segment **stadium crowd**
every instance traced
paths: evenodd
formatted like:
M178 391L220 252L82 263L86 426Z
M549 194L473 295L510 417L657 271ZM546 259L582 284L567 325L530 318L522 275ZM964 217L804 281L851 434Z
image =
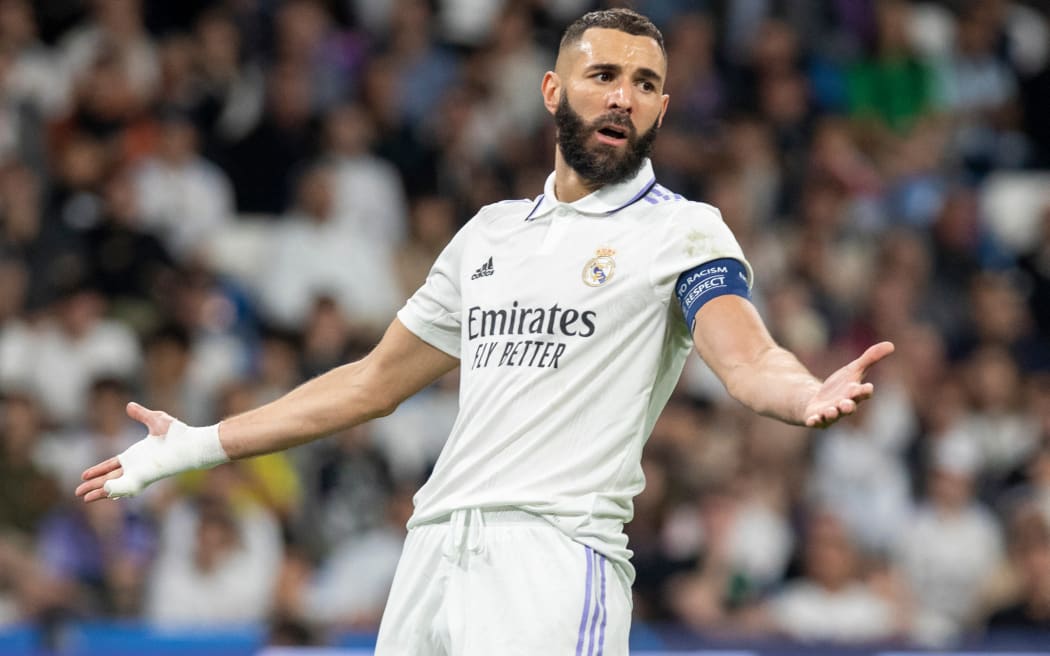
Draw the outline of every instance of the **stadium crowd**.
M0 0L0 624L130 618L163 627L194 628L269 623L282 640L323 641L343 630L375 630L398 556L413 492L426 476L457 411L455 371L388 417L304 447L158 483L136 499L83 505L72 494L81 470L142 437L123 409L131 398L200 425L251 407L369 349L458 227L485 203L539 195L553 161L552 123L541 104L539 85L566 23L599 3L588 0L52 0ZM745 413L694 357L643 456L647 484L627 529L636 567L635 614L639 626L674 624L708 637L948 646L990 630L1028 628L1050 636L1050 180L1050 30L1045 6L1012 0L829 0L820 2L637 0L667 37L671 104L652 158L662 185L720 208L757 272L754 299L777 339L821 375L875 340L893 339L899 351L876 372L876 398L825 432L788 426Z

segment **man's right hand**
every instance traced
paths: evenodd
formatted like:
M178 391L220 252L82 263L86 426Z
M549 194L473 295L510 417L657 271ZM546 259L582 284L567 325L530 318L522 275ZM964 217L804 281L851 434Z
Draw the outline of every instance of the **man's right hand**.
M105 498L117 498L135 495L157 480L191 469L208 468L229 460L219 441L217 425L206 427L190 427L163 412L150 410L136 403L129 403L126 410L129 416L145 425L148 435L120 454L88 468L82 475L83 482L76 490L76 495L89 502Z

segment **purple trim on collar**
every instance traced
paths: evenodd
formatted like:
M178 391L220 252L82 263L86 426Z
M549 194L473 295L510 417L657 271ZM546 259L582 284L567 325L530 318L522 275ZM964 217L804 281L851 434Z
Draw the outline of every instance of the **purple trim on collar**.
M541 194L537 198L529 214L525 217L524 221L530 221L537 210L541 205L544 199L545 194Z
M651 191L656 184L655 176L644 186L642 190L624 204L612 210L607 211L605 214L610 215L621 210L643 198Z

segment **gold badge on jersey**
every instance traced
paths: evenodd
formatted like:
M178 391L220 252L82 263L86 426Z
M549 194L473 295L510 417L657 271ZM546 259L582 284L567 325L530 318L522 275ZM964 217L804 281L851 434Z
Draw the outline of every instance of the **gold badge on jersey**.
M582 275L584 283L592 287L597 287L603 285L609 281L613 275L615 268L615 261L613 258L616 252L613 248L604 247L597 249L595 257L589 260L584 267Z

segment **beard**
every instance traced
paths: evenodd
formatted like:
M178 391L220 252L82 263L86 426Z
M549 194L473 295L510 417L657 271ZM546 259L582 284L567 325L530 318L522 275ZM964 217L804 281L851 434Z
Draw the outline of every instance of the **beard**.
M622 182L635 175L651 152L658 129L657 122L647 131L639 136L633 124L625 113L608 112L588 124L569 104L567 96L563 91L554 117L557 133L557 144L566 163L593 188ZM595 145L589 145L588 141L600 126L611 124L625 132L627 141L622 153L616 146L599 142Z

